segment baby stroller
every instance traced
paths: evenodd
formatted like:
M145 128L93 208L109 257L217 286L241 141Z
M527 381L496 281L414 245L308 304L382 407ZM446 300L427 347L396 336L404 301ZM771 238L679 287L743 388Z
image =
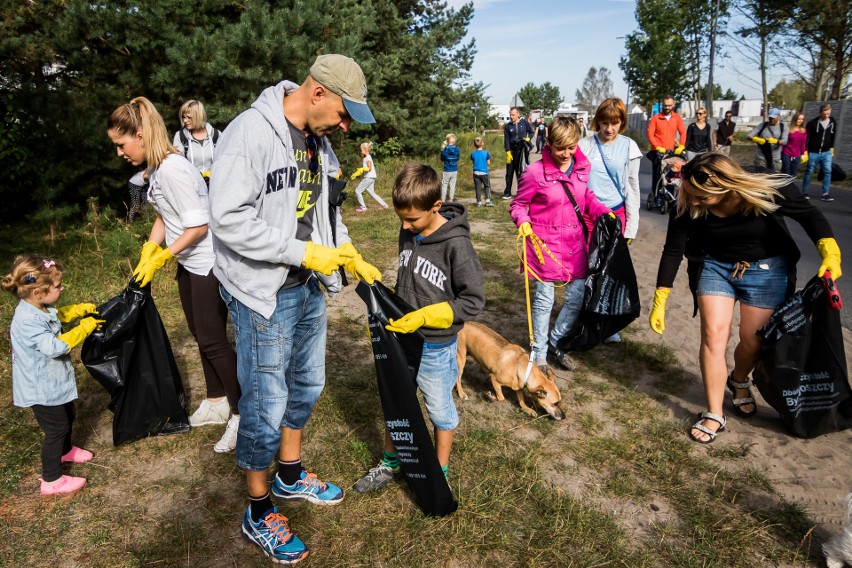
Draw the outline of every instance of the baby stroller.
M656 187L650 192L646 201L646 208L650 211L658 207L661 214L666 214L676 199L681 181L681 168L686 162L685 158L679 155L675 155L672 151L667 151L660 161L660 172L659 181Z

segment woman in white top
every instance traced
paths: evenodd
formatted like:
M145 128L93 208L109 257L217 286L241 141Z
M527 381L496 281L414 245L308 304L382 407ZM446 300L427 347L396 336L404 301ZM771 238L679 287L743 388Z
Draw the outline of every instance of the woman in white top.
M623 234L629 243L635 238L638 230L640 203L639 174L640 161L642 154L636 142L622 134L627 128L626 106L620 98L610 98L603 101L597 108L591 124L592 135L581 140L578 145L581 151L591 163L588 186L599 200L616 214L621 221ZM605 343L620 342L620 337L617 333L606 339ZM590 234L595 226L591 219L586 219Z
M602 203L611 209L621 220L624 237L630 241L636 237L638 231L640 202L639 169L642 153L635 141L621 134L627 129L626 106L620 98L610 98L603 101L598 107L591 123L591 128L595 133L579 142L578 146L591 163L588 185Z
M227 452L235 448L239 419L238 402L240 398L236 354L226 335L227 309L219 294L219 284L212 272L214 260L211 234L208 230L209 212L206 183L199 172L169 142L163 119L151 102L141 96L114 110L108 121L108 135L117 148L117 154L135 166L145 163L149 176L148 200L158 213L134 273L134 279L143 287L148 285L157 270L177 257L177 281L180 298L190 331L198 343L207 389L207 397L190 419L191 426L227 423L225 434L213 449L218 452Z
M175 133L172 145L196 167L208 183L213 161L215 145L218 140L219 132L212 125L207 122L207 114L203 103L197 100L188 100L181 106L179 114L183 128Z

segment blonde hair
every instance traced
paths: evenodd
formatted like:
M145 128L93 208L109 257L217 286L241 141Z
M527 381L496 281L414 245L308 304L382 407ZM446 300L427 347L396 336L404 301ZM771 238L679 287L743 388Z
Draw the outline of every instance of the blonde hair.
M392 192L392 200L395 210L413 208L423 211L429 211L441 198L441 179L433 168L426 164L413 162L408 162L403 165L401 170L394 180Z
M10 273L4 276L1 284L3 289L21 299L26 299L36 292L46 294L63 272L63 266L59 261L51 257L30 254L17 256L13 262Z
M596 110L590 125L591 130L597 132L601 130L600 124L604 122L609 124L620 123L619 134L625 133L627 126L627 115L625 103L619 98L614 97L603 100Z
M581 136L581 130L576 119L572 117L562 117L561 116L553 119L549 126L547 138L549 146L559 149L564 148L577 143Z
M108 130L113 130L122 135L134 136L141 131L145 158L148 168L155 169L162 163L169 154L179 153L169 139L163 119L151 101L145 97L138 97L133 99L128 103L115 109L111 114L108 121Z
M192 99L187 101L180 107L179 116L179 120L182 125L184 115L189 114L192 125L192 129L197 129L205 127L207 120L207 114L203 103L197 100Z
M452 145L455 144L456 140L456 135L453 133L448 133L445 137L441 147L442 150L446 148L448 145Z
M473 143L476 148L480 148L484 147L484 142L482 138L478 136L474 138Z
M360 148L362 151L366 150L369 155L373 147L373 143L371 141L367 141L362 143L361 142Z
M744 215L765 215L775 212L780 206L774 201L781 195L778 190L792 182L792 176L780 174L754 174L747 172L725 155L713 151L698 156L682 167L682 178L684 183L688 183L698 191L711 195L730 197L735 196L741 200L740 212ZM709 208L701 205L691 205L689 196L682 186L677 198L677 214L682 215L688 212L693 219L706 216ZM694 176L700 172L710 174L705 183L699 183Z

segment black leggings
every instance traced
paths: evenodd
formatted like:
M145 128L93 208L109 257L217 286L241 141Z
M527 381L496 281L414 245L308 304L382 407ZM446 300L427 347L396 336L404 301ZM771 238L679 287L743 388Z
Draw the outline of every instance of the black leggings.
M227 397L232 413L238 413L238 404L241 394L237 376L237 360L235 351L228 340L226 330L228 311L219 293L219 283L212 271L205 276L191 273L179 264L177 270L177 280L180 299L190 332L198 343L208 398Z
M45 435L41 448L42 478L45 482L55 481L61 477L61 457L71 450L72 425L75 418L75 410L73 401L57 406L33 405L32 408L38 423Z

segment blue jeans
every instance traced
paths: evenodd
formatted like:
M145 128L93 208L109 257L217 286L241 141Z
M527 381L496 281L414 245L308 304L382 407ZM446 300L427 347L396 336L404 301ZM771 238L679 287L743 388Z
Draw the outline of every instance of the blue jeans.
M807 196L811 176L818 165L822 164L822 167L824 175L822 183L822 191L823 195L828 195L830 190L830 185L832 165L832 156L830 151L809 154L809 159L805 171L802 184L802 192Z
M305 284L278 291L275 311L270 319L266 319L234 298L221 286L220 291L229 310L236 339L237 372L242 394L239 403L240 422L236 447L236 463L239 468L254 471L265 470L275 459L279 449L282 428L299 429L304 428L323 389L325 380L326 322L326 303L316 279L312 277Z
M566 335L575 322L582 308L585 288L584 289L585 278L573 280L565 286L565 299L564 304L557 317L553 329L549 330L550 318L555 299L555 290L552 283L536 282L536 288L532 303L532 312L534 343L531 358L538 365L546 363L549 336L551 346L555 348L557 341Z
M801 157L792 157L787 155L782 152L781 156L782 162L782 167L781 172L784 174L790 175L794 177L796 176L800 165Z
M438 430L454 430L458 425L459 419L453 399L452 391L458 376L458 367L456 358L457 346L457 338L448 342L437 344L424 343L419 370L416 378L416 382L423 395L427 412L432 423Z

